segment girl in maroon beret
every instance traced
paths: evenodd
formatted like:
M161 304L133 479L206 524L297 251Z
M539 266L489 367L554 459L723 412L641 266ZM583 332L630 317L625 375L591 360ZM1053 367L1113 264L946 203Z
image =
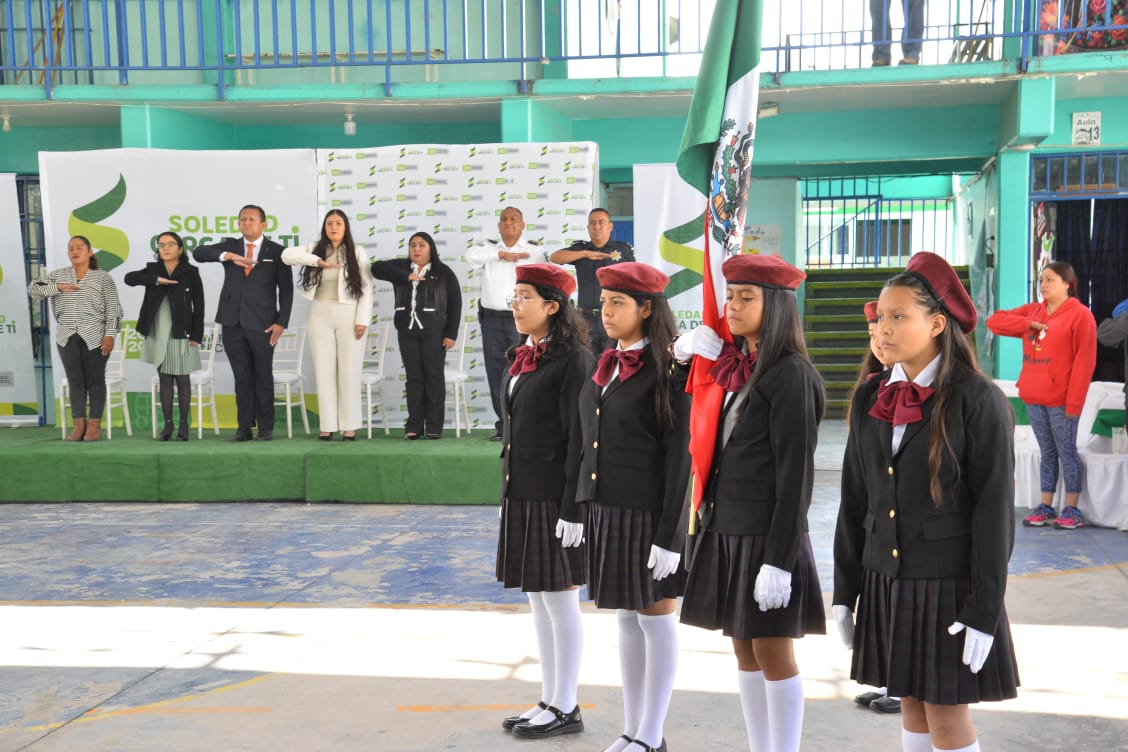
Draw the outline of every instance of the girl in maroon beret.
M809 634L825 634L825 611L806 523L812 495L818 428L826 401L823 384L807 354L794 291L806 274L778 257L750 255L729 258L721 267L726 281L726 317L735 342L710 350L705 341L717 338L710 328L698 327L689 343L678 339L677 357L685 357L690 353L716 361L711 375L726 391L713 462L702 497L700 530L690 566L681 621L708 629L720 629L731 639L738 666L738 685L751 750L799 751L804 709L803 685L794 654L794 640Z
M670 350L677 326L663 293L669 278L653 267L633 261L597 269L604 328L616 346L602 353L595 373L580 393L579 413L583 432L583 450L577 499L588 503L587 530L589 593L599 608L617 609L624 708L623 734L604 749L611 752L665 752L663 729L677 667L676 599L682 592L685 500L689 474L688 433L689 398L684 391L686 373L673 365Z
M587 326L569 300L576 284L569 272L555 265L531 264L517 267L517 283L510 301L516 329L525 339L507 353L510 365L502 383L501 400L503 423L501 518L497 557L497 578L506 588L519 587L527 594L534 621L542 669L541 701L520 715L504 719L502 727L523 738L546 738L583 731L583 723L576 700L583 636L577 588L586 581L584 552L579 535L561 540L567 522L579 524L582 513L575 500L581 446L577 397L593 366L587 343Z
M888 280L879 298L876 337L885 361L895 363L886 375L863 382L853 394L835 542L834 616L844 643L853 649L851 677L864 684L888 687L889 695L902 697L902 747L907 752L930 752L934 749L979 751L968 703L1015 697L1018 677L1004 601L1008 563L1013 543L1013 420L1009 404L999 389L980 372L966 334L976 329L976 310L954 270L938 255L923 252L913 257L906 271Z

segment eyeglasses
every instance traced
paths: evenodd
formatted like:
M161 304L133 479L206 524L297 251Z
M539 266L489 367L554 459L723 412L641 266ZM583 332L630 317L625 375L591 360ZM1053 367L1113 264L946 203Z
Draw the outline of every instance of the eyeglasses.
M161 249L170 248L178 248L179 244L175 242L171 242L158 243L157 247Z
M529 302L548 302L547 300L541 299L530 298L524 295L506 296L506 304L511 307L521 309Z

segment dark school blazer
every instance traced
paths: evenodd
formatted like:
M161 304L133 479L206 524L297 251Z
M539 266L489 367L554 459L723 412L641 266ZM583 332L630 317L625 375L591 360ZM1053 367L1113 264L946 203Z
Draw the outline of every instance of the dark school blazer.
M280 259L284 247L262 236L260 246L254 252L256 263L248 276L243 269L230 261L223 261L225 276L217 307L216 321L225 326L237 326L262 332L275 323L287 328L292 307L294 282L291 268ZM224 252L245 256L245 243L242 237L225 239L217 244L198 246L192 254L197 263L218 261Z
M833 604L854 607L866 568L895 579L970 578L970 592L957 620L988 634L994 634L1003 605L1008 565L1014 542L1014 492L1013 413L1003 393L979 372L966 371L954 376L946 425L955 461L945 451L940 469L941 504L938 508L931 499L928 456L936 395L924 402L922 421L908 425L897 456L891 457L892 425L867 414L889 375L860 384L852 401L849 434L843 466L841 500L834 545L835 567Z
M715 454L710 476L702 500L702 527L722 534L768 536L764 562L789 572L794 570L803 536L808 531L807 516L813 490L814 456L825 399L822 379L807 359L798 354L788 354L768 369L750 391L727 444ZM723 430L724 413L717 431Z
M578 502L592 501L607 506L651 510L660 514L653 544L670 551L682 551L688 518L686 501L690 472L690 456L688 450L690 398L684 391L687 368L672 366L670 382L672 423L663 430L659 428L654 410L654 393L657 383L657 367L649 351L645 350L641 369L625 382L614 378L605 390L589 378L580 393L579 408L583 442L577 497Z
M127 285L145 287L144 295L136 327L141 336L149 336L158 308L165 299L169 300L172 324L170 337L177 339L186 339L199 343L203 341L204 317L204 292L198 269L183 258L170 276L162 260L148 263L143 270L128 272L123 279ZM176 285L162 285L157 282L158 276L176 281Z
M558 501L561 518L571 522L582 522L582 514L576 502L576 481L579 470L581 434L577 406L579 392L592 371L592 356L586 348L579 348L546 360L542 358L536 370L520 376L510 397L509 386L512 377L505 371L500 397L503 418L501 498L529 501Z

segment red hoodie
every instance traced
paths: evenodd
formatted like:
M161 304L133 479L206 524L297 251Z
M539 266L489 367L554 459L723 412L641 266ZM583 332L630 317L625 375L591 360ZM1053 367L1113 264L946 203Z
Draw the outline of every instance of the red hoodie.
M1076 298L1070 297L1050 315L1044 302L1035 302L1007 311L998 311L987 318L986 326L997 335L1023 338L1023 364L1018 381L1019 396L1025 403L1051 407L1064 405L1068 415L1080 415L1096 364L1096 323L1091 311ZM1040 331L1029 328L1032 321L1046 324L1045 337L1039 338Z

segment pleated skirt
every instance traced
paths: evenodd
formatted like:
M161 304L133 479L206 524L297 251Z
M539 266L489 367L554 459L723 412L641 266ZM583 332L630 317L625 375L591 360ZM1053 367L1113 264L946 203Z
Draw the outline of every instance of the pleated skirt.
M826 622L822 594L809 537L804 533L791 583L791 597L787 607L762 611L753 596L755 580L763 562L767 545L767 536L730 535L704 530L699 533L691 564L681 612L681 622L711 630L721 629L726 636L741 640L774 637L800 638L808 634L826 634Z
M588 596L599 608L634 610L649 608L661 599L678 597L684 592L685 576L684 562L680 563L677 571L660 581L653 580L648 563L659 515L654 511L615 507L589 502L586 531L588 560Z
M956 620L970 589L969 578L897 580L866 569L857 611L851 677L859 682L873 686L887 686L889 695L912 698L932 704L953 705L1015 698L1019 684L1018 669L1005 608L1000 616L992 648L982 669L975 675L962 661L965 632L951 636L946 629Z
M524 592L562 591L586 583L585 545L565 549L554 534L560 512L558 503L553 501L525 501L505 499L502 504L496 566L497 580L507 588L519 588Z

